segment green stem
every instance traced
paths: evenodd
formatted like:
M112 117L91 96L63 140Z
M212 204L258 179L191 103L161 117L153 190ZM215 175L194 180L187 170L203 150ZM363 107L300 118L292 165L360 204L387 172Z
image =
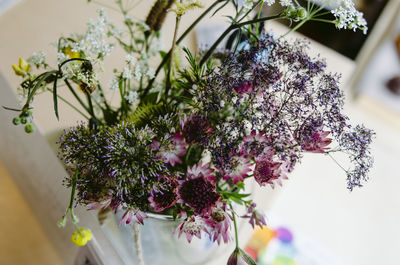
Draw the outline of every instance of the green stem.
M86 112L90 114L90 110L88 108L83 102L81 99L76 93L72 87L72 86L66 78L64 81L68 88L75 98L86 111Z
M279 13L278 15L266 17L259 18L240 23L232 24L226 29L214 43L203 57L200 62L200 66L202 66L209 58L217 47L222 41L232 30L243 27L243 26L255 23L257 23L269 20L280 18L281 16Z
M87 116L77 108L64 98L61 96L57 95L58 98L72 108L86 119L89 120L89 117ZM47 90L50 92L54 92L52 90L48 88Z
M217 5L222 2L225 2L222 0L217 0L212 4L190 25L178 39L176 42L177 45L181 43L184 39L193 29L213 8ZM160 64L158 66L155 72L155 76L149 81L149 83L146 88L141 97L144 98L150 90L156 78L165 64L168 60L171 55L171 49L164 57Z
M232 205L230 201L229 203L228 203L232 211L232 215L234 224L235 234L235 238L236 248L239 249L239 243L238 234L237 223L235 213Z
M176 17L176 21L174 33L173 42L172 40L171 54L169 61L168 72L166 77L166 81L165 98L166 99L168 98L168 94L169 90L171 87L171 78L173 65L175 48L176 48L176 40L180 22L181 18L181 15L177 15Z

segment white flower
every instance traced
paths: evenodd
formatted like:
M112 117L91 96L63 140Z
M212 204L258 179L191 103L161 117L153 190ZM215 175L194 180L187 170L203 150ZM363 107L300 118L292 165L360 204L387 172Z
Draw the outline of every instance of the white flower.
M154 69L150 68L149 68L146 73L147 76L151 79L153 79L155 77L155 73Z
M112 78L109 83L110 90L113 90L114 91L119 89L119 82L116 78Z
M131 104L134 102L138 99L138 93L134 91L129 91L128 95L125 95L125 99Z
M363 16L363 13L359 12L355 7L354 3L350 0L341 0L336 8L330 12L335 16L336 20L335 19L335 24L338 29L344 28L345 29L349 28L355 31L358 29L363 30L365 35L368 28L367 27L367 23Z
M126 79L131 79L132 77L132 70L128 67L124 67L124 71L123 72L122 77Z
M275 0L263 0L263 3L268 5L269 6L273 5L275 2Z
M33 64L37 67L39 68L42 64L42 66L46 66L45 58L46 56L46 52L42 51L38 51L40 52L35 52L28 58L28 62L29 62Z
M130 54L127 54L125 58L125 59L128 64L128 65L133 66L136 64L137 60L135 57Z
M280 5L285 6L292 6L293 5L292 0L280 0Z

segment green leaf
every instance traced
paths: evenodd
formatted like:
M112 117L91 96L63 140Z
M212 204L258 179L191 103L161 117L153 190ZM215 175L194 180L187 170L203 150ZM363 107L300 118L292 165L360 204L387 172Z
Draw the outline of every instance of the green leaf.
M141 100L140 104L142 105L147 104L154 104L152 105L156 104L158 98L159 92L153 92L148 94Z
M57 89L57 77L56 75L53 85L53 99L54 109L57 120L59 120L58 106Z

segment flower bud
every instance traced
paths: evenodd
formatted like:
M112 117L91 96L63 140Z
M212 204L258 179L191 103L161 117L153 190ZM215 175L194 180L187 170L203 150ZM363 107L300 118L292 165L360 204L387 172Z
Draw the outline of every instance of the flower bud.
M12 123L15 125L19 125L21 122L20 118L16 117L14 119L13 117Z
M26 124L24 128L26 133L30 134L34 132L35 128L34 125L30 124Z
M227 265L256 265L256 263L246 252L239 248L236 248L229 258L228 261Z

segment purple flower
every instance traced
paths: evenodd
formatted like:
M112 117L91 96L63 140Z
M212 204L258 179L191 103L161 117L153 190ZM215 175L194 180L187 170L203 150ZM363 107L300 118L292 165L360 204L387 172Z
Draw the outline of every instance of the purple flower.
M259 157L256 162L256 165L254 171L254 177L256 181L260 186L264 186L268 184L274 187L276 181L280 184L279 179L281 177L285 178L285 175L284 175L282 170L281 169L282 163L273 161L271 156L264 155L266 156Z
M177 163L182 163L180 157L186 154L186 147L187 145L184 140L183 136L178 133L175 133L172 139L166 141L166 143L153 142L152 146L157 148L159 152L158 157L166 163L170 163L173 167Z
M190 207L194 210L195 214L200 214L208 211L211 207L215 205L220 198L220 194L216 192L216 188L214 183L208 180L210 178L203 175L201 171L195 170L199 168L192 169L188 168L188 172L198 172L198 175L188 174L185 180L178 181L179 185L178 190L179 203L182 203Z
M257 225L261 227L265 225L266 225L266 223L264 215L260 213L255 209L256 205L253 201L248 208L248 211L246 215L242 216L242 218L249 218L249 222L253 228Z
M188 117L184 116L184 117L181 121L181 125L182 133L185 139L188 144L205 144L211 136L213 132L213 130L209 122L203 116L196 114L192 114Z
M234 184L236 184L240 181L244 181L244 178L248 177L250 172L252 171L251 168L253 165L251 158L242 156L235 156L231 158L231 159L227 169L224 169L224 174L223 178L226 180L230 179L232 180Z
M201 217L197 216L193 216L189 218L187 218L180 224L175 228L174 232L175 234L178 230L179 231L178 236L179 237L184 233L186 236L187 241L190 243L194 235L195 236L201 239L201 231L205 231L205 224Z
M148 199L150 203L150 205L153 209L156 212L160 212L171 207L175 204L178 199L176 191L176 184L172 182L168 182L164 181L164 182L159 183L157 189L153 189L151 195Z
M229 231L230 230L232 217L228 214L226 204L225 202L218 202L216 206L209 211L211 212L202 217L206 225L206 230L209 235L211 240L220 244L222 239L226 244L230 240L230 236Z

